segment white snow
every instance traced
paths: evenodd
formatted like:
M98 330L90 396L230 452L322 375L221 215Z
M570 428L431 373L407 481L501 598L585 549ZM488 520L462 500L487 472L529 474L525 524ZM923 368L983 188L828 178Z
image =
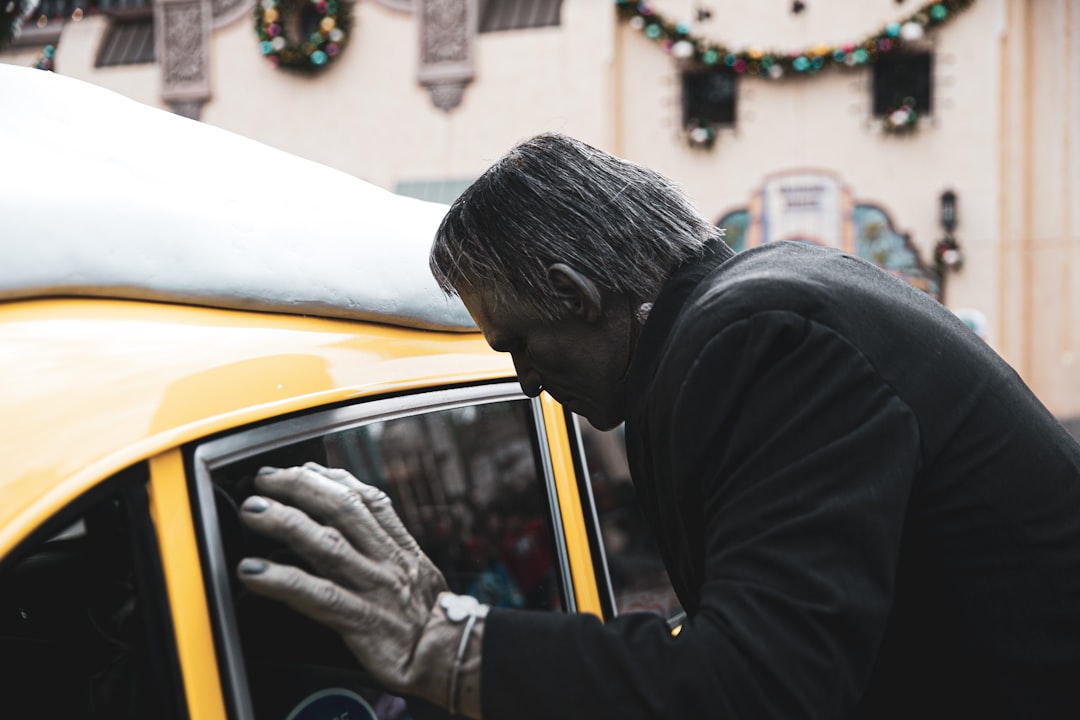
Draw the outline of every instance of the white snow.
M460 330L475 329L459 300L445 298L429 274L426 254L446 207L396 195L347 174L205 124L147 106L96 86L49 72L0 64L0 299L65 295L160 299L203 305L371 320L415 327Z

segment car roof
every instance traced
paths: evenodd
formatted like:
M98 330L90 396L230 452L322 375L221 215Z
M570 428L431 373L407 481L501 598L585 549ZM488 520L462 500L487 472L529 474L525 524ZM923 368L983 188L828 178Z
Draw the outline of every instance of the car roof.
M0 268L0 299L54 296L88 296L143 299L373 321L419 328L470 331L476 327L458 299L445 297L428 271L427 252L447 206L396 195L350 175L217 128L130 100L120 94L51 72L0 64L5 109L0 114L0 147L4 147L0 183L0 241L6 248Z
M4 411L0 434L0 552L71 499L122 468L215 433L318 406L438 386L513 379L510 358L489 349L459 300L446 298L427 271L427 248L446 207L399 197L346 174L68 78L37 70L0 65L5 108L0 113L0 250L0 390Z

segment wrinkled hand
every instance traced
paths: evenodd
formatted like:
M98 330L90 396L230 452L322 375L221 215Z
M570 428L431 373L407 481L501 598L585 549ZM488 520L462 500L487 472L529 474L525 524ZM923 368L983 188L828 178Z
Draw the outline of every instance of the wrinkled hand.
M363 666L391 691L416 695L445 705L445 688L425 686L444 683L427 677L431 671L417 660L417 648L430 621L438 593L447 589L445 578L402 525L384 492L359 481L346 471L309 463L287 469L261 468L255 480L256 489L281 501L252 495L242 505L242 520L252 529L284 544L306 562L313 572L260 559L244 558L238 568L239 579L252 591L286 603L294 609L338 632Z

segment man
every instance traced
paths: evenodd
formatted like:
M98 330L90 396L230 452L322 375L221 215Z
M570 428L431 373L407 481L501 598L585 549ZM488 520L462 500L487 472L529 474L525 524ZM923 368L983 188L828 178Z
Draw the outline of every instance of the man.
M342 472L311 465L261 474L257 486L288 504L256 497L244 503L246 523L290 543L314 568L315 575L254 559L242 561L239 576L250 589L282 600L339 631L362 664L389 687L475 718L503 718L1080 717L1080 448L1002 360L936 301L859 259L806 245L776 242L735 256L669 180L564 136L542 134L509 151L454 203L438 231L430 261L443 288L459 294L492 348L511 353L523 391L533 397L543 390L603 430L624 421L633 480L688 619L677 637L657 615L631 613L604 624L593 618L485 608L445 592L445 583L398 522L384 495Z

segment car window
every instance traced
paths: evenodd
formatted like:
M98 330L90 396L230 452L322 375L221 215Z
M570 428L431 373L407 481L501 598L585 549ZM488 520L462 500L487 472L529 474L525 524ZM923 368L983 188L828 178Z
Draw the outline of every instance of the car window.
M173 718L186 717L155 537L148 511L145 466L139 466L107 481L101 488L61 513L3 563L0 578L0 715L15 717L126 718Z
M346 470L387 493L406 527L445 575L450 589L502 607L564 612L567 606L563 556L552 503L543 442L539 442L537 408L515 389L511 400L504 389L477 400L434 394L426 401L414 398L408 410L383 412L396 401L366 404L300 418L204 446L195 461L208 473L230 596L228 603L237 636L222 639L239 647L235 670L245 675L255 718L286 718L306 701L333 687L368 705L376 718L407 718L411 712L400 700L379 691L334 634L303 619L284 606L243 591L231 571L242 556L257 555L285 562L298 562L285 549L246 531L238 520L237 507L253 490L253 477L263 465L286 467L310 461Z
M657 612L674 625L681 621L683 612L669 580L655 541L639 505L629 471L622 426L610 432L597 431L585 421L579 420L578 425L593 496L617 614L640 611Z

